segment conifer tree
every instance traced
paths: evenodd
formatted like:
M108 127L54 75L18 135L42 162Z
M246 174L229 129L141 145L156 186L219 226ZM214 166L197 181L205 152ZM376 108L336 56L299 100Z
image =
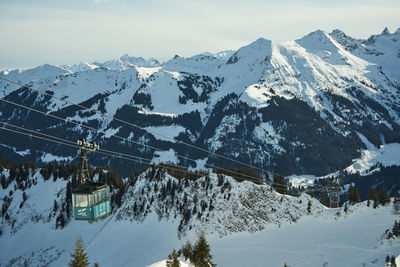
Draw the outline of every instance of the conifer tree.
M377 196L379 204L386 205L384 204L390 203L390 199L389 197L388 190L386 188L382 189L382 190L378 192L378 196Z
M394 194L394 198L393 205L394 213L398 214L400 210L400 197L398 193L397 192Z
M376 201L377 199L377 195L375 190L373 186L371 185L367 196L368 200L371 200Z
M350 204L353 204L361 202L358 190L354 187L351 184L348 192L348 199Z
M72 258L71 259L69 263L69 266L72 267L85 267L89 266L89 261L87 255L88 254L84 252L84 247L83 242L80 236L79 235L75 242L76 246L76 247L73 253L70 254Z
M400 235L400 222L397 222L397 220L395 220L392 230L392 232L395 237L399 237Z
M320 197L320 203L325 206L328 206L327 201L327 199L325 191L322 191Z
M182 252L183 257L184 255L185 260L188 260L188 258L191 262L193 259L193 250L192 246L188 240L185 245L184 245L181 250Z
M196 267L212 267L216 266L216 265L212 263L212 257L210 253L210 247L205 238L204 233L202 233L199 238L194 247L193 252L193 259L192 264L193 262Z
M347 213L348 209L347 201L344 206L344 212Z
M283 194L288 194L288 190L286 181L284 177L280 175L274 175L273 178L273 186L278 193Z
M178 258L178 254L177 254L175 249L173 249L173 251L169 256L168 254L168 258L166 262L166 266L169 267L180 267L180 263Z
M54 200L53 211L55 214L58 210L58 205L57 200Z
M376 199L373 203L373 208L376 209L377 208L379 203L378 202Z
M396 267L397 266L395 256L394 258L393 254L390 260L391 265L389 266L393 267Z

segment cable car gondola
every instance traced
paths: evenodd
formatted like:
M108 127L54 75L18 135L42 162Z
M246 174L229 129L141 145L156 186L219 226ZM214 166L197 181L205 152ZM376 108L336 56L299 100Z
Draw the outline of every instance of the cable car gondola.
M101 217L106 216L111 212L110 197L110 187L105 183L99 183L90 181L89 171L86 154L87 151L93 151L100 148L93 142L87 142L83 139L76 141L81 150L80 163L78 171L78 177L77 182L72 189L72 196L73 218L76 220L82 220L91 221Z

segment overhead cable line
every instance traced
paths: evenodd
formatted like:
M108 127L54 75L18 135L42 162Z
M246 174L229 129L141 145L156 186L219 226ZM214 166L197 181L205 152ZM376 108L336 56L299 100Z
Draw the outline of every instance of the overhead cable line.
M0 129L8 130L17 133L23 134L23 135L35 137L41 139L52 142L70 146L75 148L79 148L76 143L66 139L57 137L47 134L33 130L22 127L5 122L0 122L2 124L5 126L9 126L13 127L17 129L24 130L30 132L30 134L2 127ZM93 151L97 153L109 155L113 156L117 156L122 159L132 160L136 162L141 162L138 160L143 160L150 161L146 159L126 154L109 150L100 150ZM257 178L238 173L239 177L236 176L232 176L233 178L241 180L247 180L255 182L260 182ZM195 172L191 172L165 166L160 166L163 168L179 171L193 175L194 174L200 177L204 175ZM142 162L142 163L146 164L151 165L153 164L150 162ZM272 183L274 184L283 186L287 186L287 185ZM41 135L43 136L32 135L32 133ZM138 159L133 159L128 157L140 158ZM247 178L240 177L241 176L247 176ZM228 171L230 170L225 170Z
M47 138L45 137L19 131L3 127L0 127L0 129L19 134L40 139L51 142L75 148L79 148L80 147L76 144L71 144L69 140L63 140L68 142L66 142L58 141L54 139ZM161 168L169 169L171 170L199 176L200 177L204 175L194 172L190 172L175 168L167 166L161 166ZM152 165L152 163L125 157L123 156L118 156L118 158L135 162L150 165ZM109 156L113 156L114 157L119 154L118 152L114 152L114 154L97 150L96 150L92 152L97 153ZM10 124L6 123L0 122L4 125L8 125Z
M105 131L88 126L84 125L84 124L68 120L64 118L48 113L29 107L20 104L7 100L0 98L0 101L33 111L41 114L47 116L69 123L86 128L93 131L105 133ZM229 173L246 177L250 179L256 179L252 176L250 176L246 174L239 173L235 171L215 166L211 164L205 163L204 165L211 168L221 170ZM167 152L167 151L151 146L137 142L121 136L114 134L110 135L113 136L122 140L136 144L153 149L157 151L163 152ZM181 158L195 162L197 161L194 159L177 154L176 156ZM151 161L151 159L146 159L139 157L131 155L125 154L126 156L133 157L145 160ZM178 166L182 168L188 169L188 167L177 165ZM106 149L100 149L104 151Z
M50 135L40 132L15 125L9 123L3 122L0 121L0 124L6 125L19 129L34 133L51 138L65 142L70 143L68 144L76 145L76 143L72 141L54 136ZM98 150L103 151L109 153L117 154L134 158L139 159L137 160L151 161L151 159L148 159L136 156L130 155L124 153L116 152L109 150L104 149L100 149Z
M82 105L73 102L46 92L18 82L0 76L0 79L4 80L17 85L32 90L36 92L64 102L95 113L100 115L111 119L145 131L163 137L167 139L199 150L207 153L211 155L217 156L248 167L252 169L256 169L263 172L263 173L268 172L265 170L231 158L211 151L202 148L170 137L156 131L147 129L143 127L137 125L107 114L97 110L91 109Z

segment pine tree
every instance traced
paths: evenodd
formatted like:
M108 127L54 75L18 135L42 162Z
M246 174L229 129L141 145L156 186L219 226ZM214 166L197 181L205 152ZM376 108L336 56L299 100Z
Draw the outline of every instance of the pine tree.
M391 256L387 255L385 261L387 265L390 261L390 257Z
M308 201L307 212L310 213L311 211L311 207L312 205L310 200Z
M192 261L193 259L193 250L192 246L188 240L185 245L184 245L181 250L182 252L183 257L184 255L185 260L189 260L188 259Z
M378 200L374 200L373 204L373 208L376 209L377 208L379 203L378 204Z
M371 200L376 201L377 199L377 195L375 190L373 186L371 185L367 196L368 200Z
M384 204L390 203L390 199L389 197L388 190L385 188L383 189L382 190L378 192L378 200L379 204L386 205Z
M392 255L391 260L390 258L391 267L396 267L397 266L395 257Z
M400 211L400 197L398 193L397 192L394 194L393 209L395 214L398 214Z
M56 228L60 228L63 229L65 225L65 220L64 216L62 212L59 212L61 213L57 216L56 221Z
M95 262L93 266L94 267L99 267L99 266L98 262Z
M327 201L327 199L325 191L322 191L320 197L320 203L325 206L328 206Z
M69 263L69 266L72 267L85 267L89 266L89 261L87 255L88 254L84 252L84 247L83 242L80 236L79 235L75 242L76 246L76 247L73 253L70 254L72 258Z
M278 193L283 194L288 194L288 190L286 181L284 177L280 175L274 175L273 178L273 186Z
M55 214L58 210L58 204L56 200L54 200L53 211Z
M212 257L210 253L210 247L205 238L204 234L202 233L199 238L194 247L193 252L193 259L192 264L193 262L196 267L212 267L216 266L216 265L212 263Z
M394 225L392 229L392 232L395 237L399 237L400 235L400 222L397 222L397 220L395 220Z
M350 187L348 193L348 199L350 204L353 204L361 202L358 190L354 187L350 185Z
M178 258L178 254L177 254L175 249L173 249L173 251L169 256L168 254L168 258L166 262L166 266L169 267L180 267L180 263Z

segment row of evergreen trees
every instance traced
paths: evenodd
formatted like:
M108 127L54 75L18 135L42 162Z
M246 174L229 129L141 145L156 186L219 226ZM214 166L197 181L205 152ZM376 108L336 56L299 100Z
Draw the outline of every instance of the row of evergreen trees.
M373 207L375 208L379 205L385 205L389 203L390 203L390 196L387 189L385 188L376 193L374 186L371 185L367 196L367 206L371 206L371 202L373 203ZM358 189L355 186L351 185L350 186L347 193L347 199L351 205L362 202ZM327 195L325 191L321 191L319 198L320 199L320 203L324 205L324 206L328 206ZM307 192L310 196L314 197L314 195L313 191L309 191ZM395 199L396 199L400 197L395 194Z
M210 252L210 247L205 237L204 233L201 233L197 241L193 247L189 241L177 252L176 252L175 248L172 253L168 257L166 264L167 267L180 267L179 257L184 257L185 261L189 260L195 267L214 267L217 265L212 262L212 256Z
M213 169L213 173L220 174L222 174L233 177L235 179L240 182L246 180L251 181L257 184L261 184L264 182L263 181L258 172L254 169L232 168L234 167L222 167L220 168L215 168Z
M399 223L396 219L394 223L394 224L391 230L387 229L385 233L386 235L386 239L398 239L396 238L400 237L400 221Z
M214 267L217 265L212 262L212 256L210 252L210 247L203 233L202 232L197 241L193 247L189 241L177 252L174 248L172 253L168 257L166 263L166 267L179 267L180 265L179 257L184 257L185 261L189 260L195 267ZM90 263L81 237L79 235L75 242L75 247L74 251L70 254L71 258L68 265L70 267L88 267ZM98 267L99 265L96 261L92 267Z
M393 255L391 256L387 255L385 260L386 264L385 266L390 267L397 267L396 260L395 256Z

